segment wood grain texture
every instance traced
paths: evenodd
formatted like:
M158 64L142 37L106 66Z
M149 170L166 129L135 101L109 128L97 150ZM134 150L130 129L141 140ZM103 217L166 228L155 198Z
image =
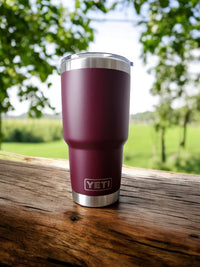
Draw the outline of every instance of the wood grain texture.
M0 160L0 266L142 266L200 266L200 175L178 174L153 170L134 168L123 168L123 176L119 203L105 208L84 208L72 202L68 165L67 161L26 157L19 161Z

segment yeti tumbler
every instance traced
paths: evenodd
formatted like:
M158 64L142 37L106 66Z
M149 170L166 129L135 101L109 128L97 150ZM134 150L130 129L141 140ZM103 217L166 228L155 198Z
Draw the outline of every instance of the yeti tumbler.
M64 58L61 63L62 110L63 128L63 133L64 139L69 147L69 152L70 172L73 200L80 205L90 207L100 207L110 205L118 200L120 187L123 152L123 146L128 137L129 113L130 85L130 61L122 56L106 53L98 53L88 52L68 56Z

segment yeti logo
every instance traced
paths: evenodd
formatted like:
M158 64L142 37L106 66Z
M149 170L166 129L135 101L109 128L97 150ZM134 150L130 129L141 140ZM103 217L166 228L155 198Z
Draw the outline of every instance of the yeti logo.
M85 178L84 181L84 189L87 191L102 191L111 189L112 185L112 178L95 179Z

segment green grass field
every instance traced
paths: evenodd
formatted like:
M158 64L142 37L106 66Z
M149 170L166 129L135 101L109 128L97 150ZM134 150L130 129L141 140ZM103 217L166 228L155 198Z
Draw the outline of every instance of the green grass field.
M166 134L166 145L167 161L164 165L160 163L160 142L159 133L155 132L153 126L149 125L137 125L130 124L129 138L124 147L124 164L138 167L162 169L185 172L200 173L200 127L190 126L188 128L186 146L184 150L179 148L179 144L181 139L182 129L179 127L174 127L169 129ZM63 140L58 140L58 141L39 143L3 143L2 150L30 156L48 157L57 158L68 158L68 151L67 146Z

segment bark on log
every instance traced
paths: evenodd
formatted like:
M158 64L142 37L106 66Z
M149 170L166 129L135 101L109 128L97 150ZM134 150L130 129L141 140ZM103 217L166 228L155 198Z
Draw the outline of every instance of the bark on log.
M134 168L123 168L123 175L119 202L106 208L84 208L72 202L68 164L65 160L41 159L21 156L20 161L0 160L0 266L142 266L200 266L200 175L178 174L153 170Z

